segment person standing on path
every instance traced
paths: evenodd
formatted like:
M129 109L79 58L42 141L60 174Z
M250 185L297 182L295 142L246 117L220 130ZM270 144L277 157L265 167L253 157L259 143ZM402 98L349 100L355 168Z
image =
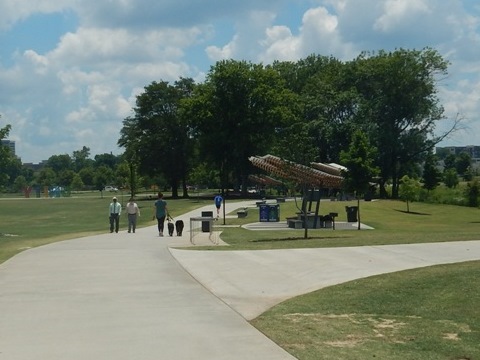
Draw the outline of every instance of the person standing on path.
M112 234L115 229L116 234L119 230L119 220L121 213L122 208L120 203L117 202L117 198L113 197L111 202L109 206L109 215L110 229L110 234L111 232Z
M126 206L126 210L128 219L128 233L131 233L132 229L135 234L137 219L140 215L140 211L138 206L135 202L133 197L132 196Z
M167 202L163 199L163 195L160 191L158 194L158 199L155 201L154 206L154 210L153 219L157 218L158 226L159 236L163 236L164 226L165 219L168 213L167 206Z

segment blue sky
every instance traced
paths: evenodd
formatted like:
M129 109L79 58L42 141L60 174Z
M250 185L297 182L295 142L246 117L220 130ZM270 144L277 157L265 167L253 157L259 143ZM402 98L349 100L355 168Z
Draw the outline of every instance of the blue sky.
M438 134L448 128L456 117L462 117L463 128L440 145L480 145L477 134L480 130L480 5L474 0L245 0L238 2L223 0L115 0L107 1L81 0L5 0L0 3L0 127L12 124L9 140L16 140L16 150L23 162L38 162L59 154L71 154L85 146L91 148L91 155L123 152L116 146L123 119L130 115L137 95L152 81L175 81L181 76L203 81L205 74L216 61L230 58L267 64L275 60L297 60L313 53L351 60L362 51L392 50L396 48L421 49L426 46L436 49L450 62L449 76L438 84L438 95L445 109L446 120L437 125Z

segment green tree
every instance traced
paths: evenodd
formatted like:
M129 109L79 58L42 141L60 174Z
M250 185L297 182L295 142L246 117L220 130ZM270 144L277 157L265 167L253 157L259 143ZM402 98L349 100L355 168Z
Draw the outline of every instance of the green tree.
M404 175L400 181L399 194L400 198L406 201L407 207L407 212L410 212L409 203L417 200L420 192L421 186L419 181L413 178L411 178L407 175Z
M72 157L73 167L74 169L77 173L82 169L86 167L94 165L93 164L93 160L89 159L90 155L90 148L85 146L82 146L84 147L80 150L73 151Z
M360 197L368 192L370 188L372 180L378 173L378 170L374 164L375 155L377 150L371 146L367 137L362 131L357 131L353 133L350 145L348 151L342 151L340 155L340 160L347 170L343 172L344 180L344 186L345 190L355 194L357 198L358 214L358 228L360 231Z
M124 161L118 165L115 174L115 183L121 188L127 188L131 189L131 184L132 186L130 179L131 174L130 167L128 163L129 162ZM133 196L135 192L135 190L132 195Z
M452 169L456 169L456 157L454 154L450 153L444 157L444 170Z
M9 179L6 169L11 160L12 155L9 148L0 144L0 188L6 185ZM11 129L11 125L7 124L6 126L0 129L0 141L4 139L8 136Z
M6 181L4 182L4 186L11 187L15 179L22 174L22 164L20 158L16 157L11 151L8 151L7 157L5 159L2 171L4 177L5 177Z
M219 188L220 186L219 175L218 171L216 171L208 167L208 165L204 162L199 164L193 168L189 175L189 180L191 185L199 186L203 186L209 188Z
M449 149L448 148L438 147L436 149L436 155L439 160L445 160L446 157L450 154L451 154Z
M468 206L473 207L478 207L479 205L480 186L477 180L474 181L470 182L469 182L465 191L465 193L467 200Z
M274 149L274 153L298 163L307 164L314 160L326 162L338 162L340 151L348 147L353 131L361 127L358 123L354 123L359 104L359 95L355 87L355 83L351 65L343 63L335 58L312 55L295 63L289 62L275 62L272 66L285 79L287 88L293 91L298 98L294 104L295 121L287 124L281 133L281 141Z
M76 174L73 170L69 169L64 169L66 170L62 170L57 173L56 181L57 185L60 185L66 187L70 185L73 181L76 175Z
M55 185L56 181L57 175L53 169L47 166L41 169L36 175L36 180L35 180L38 185L45 186L51 186Z
M172 189L172 197L178 197L178 188L182 183L185 197L186 195L186 181L189 165L189 158L192 154L191 147L191 133L188 120L181 111L182 101L191 96L195 84L192 79L182 79L172 85L165 81L150 83L141 95L137 96L136 105L134 109L135 115L124 120L120 138L118 144L126 149L127 156L130 162L130 172L135 171L138 164L139 173L154 177L161 173L168 181Z
M51 168L54 172L58 173L65 170L72 170L73 168L73 163L71 158L70 155L66 154L61 154L63 155L53 155L47 160L46 165L47 166Z
M81 178L83 184L87 186L93 186L94 184L95 175L95 171L92 166L88 166L83 168L78 172L78 174Z
M103 191L104 187L112 181L114 177L114 174L112 169L104 165L101 166L100 166L96 169L95 174L94 181L96 189L100 191L103 198Z
M253 155L260 154L270 149L278 134L279 128L283 128L286 123L290 123L294 116L291 109L296 100L292 92L286 89L284 81L275 70L243 61L230 60L217 62L207 75L205 83L197 87L193 98L188 103L188 112L195 124L194 133L198 136L201 152L201 156L219 172L222 189L227 188L230 182L236 189L241 186L242 192L246 193L248 175L253 170L248 158Z
M349 147L353 133L357 130L368 131L367 127L357 120L359 105L361 101L360 95L354 87L353 75L351 69L351 64L345 64L332 60L325 65L321 71L311 77L304 88L302 95L302 99L304 103L304 117L310 133L314 140L314 144L317 149L319 159L324 162L338 162L341 151Z
M449 188L454 188L458 185L459 181L457 172L455 168L449 168L444 171L444 177L443 175L445 185Z
M423 153L442 140L450 131L437 137L433 136L433 131L437 122L444 118L444 111L437 96L436 84L440 76L446 76L448 63L434 50L428 48L421 51L400 49L392 52L381 51L377 54L362 53L355 61L357 83L356 87L362 96L359 112L365 121L370 121L375 124L373 133L369 134L372 142L378 149L382 149L378 157L378 162L381 172L381 195L386 196L385 185L390 179L392 183L392 198L398 197L399 177L413 163L419 163Z
M28 185L28 183L26 179L23 175L19 175L14 181L14 189L16 192L20 192L24 190Z
M440 181L441 175L440 171L437 168L437 159L435 155L431 152L429 152L426 157L424 164L423 175L423 187L429 191L435 189L438 185Z
M114 155L110 153L106 153L102 154L98 154L94 156L94 168L98 168L102 166L106 166L112 170L114 170L120 161L120 160L119 156Z
M471 167L472 161L471 157L468 153L464 152L463 152L459 154L458 155L455 160L455 167L457 171L457 172L460 176L464 176L468 171Z
M80 175L75 173L71 183L70 184L71 189L74 190L79 191L80 189L81 191L84 186L84 184Z

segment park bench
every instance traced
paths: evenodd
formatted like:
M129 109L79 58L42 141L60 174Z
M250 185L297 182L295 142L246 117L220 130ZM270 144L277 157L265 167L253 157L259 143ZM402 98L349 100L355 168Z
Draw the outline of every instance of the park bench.
M298 229L302 229L303 227L303 220L298 219L298 217L287 217L287 224L289 228Z
M245 218L248 214L248 208L245 207L245 208L238 210L237 213L238 218Z

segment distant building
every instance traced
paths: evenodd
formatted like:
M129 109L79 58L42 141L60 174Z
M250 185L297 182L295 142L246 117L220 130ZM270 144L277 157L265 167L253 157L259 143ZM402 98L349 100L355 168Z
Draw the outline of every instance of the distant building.
M23 163L23 166L26 168L34 170L32 171L36 171L40 170L45 167L45 165L47 161L45 160L37 164L31 163Z
M1 140L1 144L8 147L14 156L16 155L15 148L15 141L7 140Z
M480 146L468 145L466 146L457 146L441 147L437 147L436 149L436 153L443 152L443 153L447 152L456 156L462 153L466 153L470 155L472 162L472 166L477 169L480 168Z
M437 153L440 151L447 151L452 154L454 155L458 155L461 153L465 153L469 154L472 159L480 159L480 146L469 145L467 146L459 146L441 147L437 147L436 149Z

